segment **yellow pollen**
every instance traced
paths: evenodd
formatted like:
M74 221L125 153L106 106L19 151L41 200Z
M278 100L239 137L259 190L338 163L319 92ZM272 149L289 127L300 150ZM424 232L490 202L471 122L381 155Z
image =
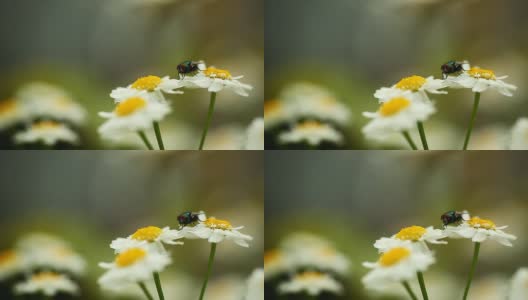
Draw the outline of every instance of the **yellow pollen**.
M17 105L17 104L16 100L12 99L8 99L0 102L0 114L7 113L12 111L16 109Z
M319 272L311 271L306 271L296 275L295 277L300 280L305 280L318 279L324 276L323 273Z
M42 272L32 275L32 280L37 281L55 280L59 278L60 278L61 275L57 273L53 272Z
M492 70L477 68L479 67L473 67L468 71L467 71L469 75L475 78L481 78L495 80L496 78L494 73Z
M305 121L296 125L296 128L300 130L307 130L314 129L322 127L322 125L320 122L316 121Z
M117 266L122 267L126 267L131 265L142 259L146 256L146 251L142 249L138 248L131 248L121 253L116 257L115 262Z
M205 71L204 69L204 73L207 77L216 78L227 79L231 79L232 77L229 71L227 70L222 69L218 69L214 67L208 67Z
M395 114L399 112L409 106L411 102L407 99L402 97L398 97L390 100L382 104L382 105L379 110L379 113L383 116L390 116Z
M146 106L146 102L143 98L137 97L133 97L119 103L115 109L114 113L120 116L126 116L131 114L143 107Z
M16 259L17 255L15 251L13 250L8 250L0 252L0 265L11 262L12 261Z
M401 229L395 236L396 238L402 240L407 240L416 241L420 239L425 233L426 229L420 226L412 226Z
M401 79L396 85L396 89L397 88L405 90L417 91L418 90L425 84L426 80L424 77L423 77L415 75Z
M214 229L219 229L228 230L232 229L232 226L230 222L229 221L217 219L213 217L209 217L211 218L207 218L204 223L207 227Z
M157 76L150 75L148 76L142 77L136 80L131 86L131 87L136 89L141 90L153 91L161 82L161 78Z
M278 111L282 108L282 105L280 101L278 100L269 100L264 102L264 116L272 114Z
M270 250L265 252L264 255L264 263L265 265L271 263L272 263L278 260L282 257L282 253L278 250L274 249L275 250Z
M472 217L468 222L469 225L475 228L493 229L497 228L496 227L495 223L488 219L482 219L478 217Z
M411 251L406 248L397 247L390 250L385 253L381 256L379 260L379 264L386 267L389 266L396 264L410 255Z
M162 229L158 227L153 226L149 226L147 227L141 228L136 231L132 236L132 239L143 241L153 241L157 238L159 237L162 232Z
M41 122L37 122L32 125L32 129L38 130L42 130L56 128L60 126L60 123L53 121L39 121Z

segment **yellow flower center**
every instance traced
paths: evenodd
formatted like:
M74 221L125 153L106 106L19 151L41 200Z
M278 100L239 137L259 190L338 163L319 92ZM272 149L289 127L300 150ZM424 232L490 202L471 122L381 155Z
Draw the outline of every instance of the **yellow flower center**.
M12 99L8 99L0 102L0 114L8 113L16 109L17 105L17 104L16 100Z
M379 260L379 264L385 267L390 266L396 264L410 255L410 250L406 248L398 247L390 250L385 253L381 256Z
M273 114L274 113L280 111L280 110L282 107L282 103L278 100L269 100L264 102L264 116Z
M415 75L401 79L396 85L396 89L397 88L405 90L417 91L418 90L425 84L426 80L424 77L423 77Z
M482 219L478 217L472 217L468 222L469 225L475 228L493 229L497 228L496 227L495 223L488 219Z
M143 98L137 97L133 97L119 103L115 109L115 114L119 116L125 116L129 115L142 108L147 104L145 100Z
M17 257L17 255L15 251L13 250L5 250L7 251L0 252L0 265L8 263L14 261Z
M296 128L300 130L307 130L314 129L322 127L322 125L320 122L316 121L305 121L296 125Z
M420 226L412 226L401 229L395 236L396 238L402 240L407 240L416 241L420 239L425 233L426 229Z
M43 130L56 128L60 126L60 123L53 121L41 121L33 124L32 125L32 129L39 130Z
M270 250L265 252L264 255L264 262L265 266L267 264L273 263L281 259L282 255L282 254L279 250L273 249L275 250Z
M41 272L33 275L32 276L32 280L37 281L55 280L60 278L61 275L57 273L53 272Z
M379 110L379 113L383 116L390 116L396 114L407 107L411 104L410 100L407 99L402 97L398 97L390 100L382 104L382 105Z
M232 229L232 226L230 222L229 221L217 219L213 217L210 217L205 220L204 224L208 227L212 229L219 229L228 230Z
M229 71L227 70L222 69L218 69L214 67L208 67L204 72L205 75L212 78L231 79L232 77Z
M132 239L143 241L153 241L157 238L159 237L162 232L162 229L158 227L153 226L149 226L147 227L141 228L136 231L132 236Z
M131 248L121 253L116 257L115 262L117 266L122 267L126 267L131 265L143 259L146 255L147 254L145 250L138 248Z
M305 280L318 279L324 276L323 273L314 271L306 271L296 275L296 278L300 280Z
M142 77L136 80L131 86L131 87L136 89L141 90L153 91L161 82L161 78L157 76L150 75L148 76Z
M481 78L495 80L496 78L494 73L492 70L477 68L479 67L473 67L468 71L467 71L469 75L475 78Z

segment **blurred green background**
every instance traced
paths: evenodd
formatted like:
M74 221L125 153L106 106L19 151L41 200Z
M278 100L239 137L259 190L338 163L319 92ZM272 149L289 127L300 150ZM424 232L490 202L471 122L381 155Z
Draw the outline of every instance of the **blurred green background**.
M337 95L339 99L348 105L354 117L351 127L346 134L352 140L349 148L358 149L375 146L366 144L359 130L369 120L360 115L364 111L374 111L378 109L377 101L373 96L374 91L383 86L391 86L402 78L413 74L441 78L440 66L448 60L468 60L474 65L494 70L497 75L510 75L505 81L519 87L511 99L492 91L483 94L472 142L472 149L497 148L497 140L504 136L519 117L528 116L528 104L525 86L528 78L528 35L527 2L520 0L503 1L481 0L339 0L329 1L307 0L267 0L266 5L266 33L265 37L266 85L265 96L266 100L275 98L286 85L298 81L308 81L327 87ZM450 91L448 95L433 95L439 111L425 125L432 149L457 149L461 147L474 96L468 90Z
M89 110L88 125L85 129L90 149L99 148L101 142L95 130L104 120L96 115L100 111L110 111L115 107L108 93L114 88L130 84L140 77L150 74L177 77L176 65L186 60L204 60L210 65L230 70L233 76L244 75L242 81L255 87L247 100L231 92L221 93L218 98L215 116L212 124L213 128L220 127L219 135L235 127L244 129L255 118L262 115L262 107L264 74L263 17L263 0L226 0L222 1L208 0L183 1L179 0L75 0L71 1L55 0L37 1L27 0L13 1L0 1L0 99L10 98L19 86L30 81L45 81L65 88L78 101ZM187 131L194 135L196 130L201 130L206 114L209 96L205 90L194 90L173 97L173 112L169 120L162 123L167 135L172 131L179 149L194 149L196 141L192 139L192 148L185 143Z
M177 216L183 211L196 211L203 210L210 216L228 220L235 226L245 226L240 232L251 235L254 239L247 250L229 241L222 242L218 247L207 299L232 299L234 293L245 286L246 277L256 268L262 267L264 221L263 176L263 156L257 153L247 152L210 152L206 154L182 151L167 154L132 151L83 151L67 152L35 151L28 153L3 151L0 157L2 167L0 171L1 193L0 225L3 229L0 241L0 249L9 249L20 236L34 231L54 234L70 242L74 250L81 254L88 262L88 273L82 282L82 299L110 299L108 295L101 292L96 281L103 271L96 263L103 261L108 262L114 259L113 250L108 247L112 239L129 236L137 229L148 225L178 227ZM187 240L183 246L169 247L174 262L161 275L162 281L166 286L168 299L177 299L175 295L179 295L185 299L197 298L206 269L210 246L205 240ZM144 297L139 288L131 293Z
M406 151L389 152L377 151L297 151L294 156L285 151L267 151L265 157L266 230L265 235L265 249L270 250L289 234L298 231L317 234L334 242L337 249L346 254L352 262L351 273L347 284L352 294L361 295L362 299L377 299L374 295L363 290L360 279L368 270L360 265L364 261L375 261L379 258L373 244L376 239L393 235L402 228L413 225L442 227L440 216L448 210L468 210L472 215L493 220L498 226L509 225L505 231L518 237L512 249L491 241L485 241L482 246L474 282L469 299L489 300L504 299L504 290L508 288L509 280L517 268L528 266L528 243L526 239L528 203L528 187L525 181L528 171L528 158L523 152L473 152L469 155L451 151L436 151L430 154L416 154ZM432 247L438 261L424 275L432 299L458 299L461 295L473 253L473 244L468 240L449 240L449 244ZM409 299L399 284L396 288L396 296L382 299ZM398 292L404 297L398 298Z

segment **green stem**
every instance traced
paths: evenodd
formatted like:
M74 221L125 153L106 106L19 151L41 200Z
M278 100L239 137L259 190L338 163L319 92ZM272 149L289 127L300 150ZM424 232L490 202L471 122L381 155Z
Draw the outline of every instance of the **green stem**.
M427 141L424 128L422 122L418 121L417 124L417 125L419 132L421 140L423 147L424 150L429 150Z
M427 291L425 285L423 274L422 272L417 272L418 282L419 280L420 287L422 294L424 300L428 300L428 296Z
M153 126L155 131L157 142L160 150L165 150L163 142L159 125L159 123L155 121L154 123L153 121Z
M471 284L476 266L478 259L479 252L480 248L480 243L478 242L476 242L474 247L474 251L472 263L470 271L468 276L468 280L466 286L463 298L463 300L466 300L468 295Z
M216 250L216 243L212 243L211 246L210 254L209 258L208 267L207 273L202 287L200 295L199 300L203 300L203 299L209 278L211 272L214 259Z
M403 281L402 283L404 287L409 294L411 298L411 299L415 300L418 300L417 296L415 295L410 286L408 282L407 281Z
M154 300L154 299L146 287L144 283L140 282L138 284L146 296L148 300Z
M416 145L412 139L409 133L407 132L409 131L402 131L402 133L404 137L407 141L413 150L417 150L417 146Z
M463 150L467 150L472 130L476 116L480 99L480 93L478 92L476 92L474 97L474 101L472 113L469 125L467 131L464 143Z
M204 145L208 130L214 109L216 98L216 92L212 92L211 94L209 108L205 126L203 131L200 143L199 148L198 150L202 150Z
M153 150L152 144L149 141L147 137L143 131L138 131L138 133L140 137L145 144L149 150Z
M160 300L164 300L164 296L159 275L159 273L155 272L154 271L153 275L156 287L158 294Z

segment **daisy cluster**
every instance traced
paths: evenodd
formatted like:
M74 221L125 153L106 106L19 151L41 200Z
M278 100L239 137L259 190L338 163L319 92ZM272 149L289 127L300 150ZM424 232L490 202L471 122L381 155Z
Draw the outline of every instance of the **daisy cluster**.
M154 149L153 143L149 139L149 131L155 131L159 149L164 149L161 136L160 123L173 111L171 101L167 100L166 95L181 95L185 89L205 89L213 95L207 125L208 126L216 98L216 94L224 90L229 90L240 96L247 97L253 86L238 81L244 76L232 76L228 70L220 69L212 66L208 67L201 61L191 73L180 74L179 78L172 78L168 76L161 77L153 75L141 77L125 87L117 87L109 94L115 106L112 111L99 113L100 117L104 118L105 122L99 127L99 134L105 140L117 144L129 140L131 136L138 135L149 149ZM249 126L244 136L238 139L236 149L263 149L264 132L261 118L256 118ZM193 64L191 61L186 64Z
M71 95L59 87L43 82L33 82L22 86L17 90L12 98L0 101L0 138L3 148L58 148L69 148L80 144L78 129L85 123L86 111L81 105L74 101Z
M306 295L317 297L324 294L339 295L345 294L342 280L349 272L350 263L346 256L341 253L328 241L318 236L307 233L295 233L285 238L276 249L269 250L265 253L264 264L266 293L285 295Z
M11 286L10 294L22 296L29 295L38 295L46 297L53 297L60 294L71 295L78 295L80 292L78 281L85 273L86 262L80 255L73 250L67 242L57 237L51 235L40 233L35 233L24 236L16 242L15 246L11 249L0 252L0 286Z
M431 118L437 111L435 103L430 97L448 93L446 89L470 89L475 95L473 110L464 145L464 150L468 147L469 139L474 122L481 94L489 90L493 90L505 96L511 97L517 87L502 81L508 76L496 76L494 71L474 66L470 66L468 62L457 62L451 61L442 66L444 74L444 79L433 78L433 76L425 77L417 75L406 77L389 87L383 87L375 91L374 96L378 100L379 108L374 112L364 112L363 115L371 120L361 130L367 139L383 144L396 135L403 135L412 149L419 148L413 139L411 133L417 129L419 133L422 146L425 151L429 149L423 123ZM457 71L447 71L452 69L453 67Z
M278 98L266 101L264 107L265 140L267 148L306 148L310 149L317 148L327 148L332 149L342 147L345 142L344 129L350 124L351 114L345 105L339 102L333 94L324 88L310 83L300 82L285 87L279 94Z
M478 251L480 244L486 241L494 241L502 245L511 247L516 237L503 231L508 226L497 226L490 220L477 217L472 217L466 212L459 213L451 210L442 216L444 227L440 229L436 229L431 226L425 227L415 225L406 227L389 237L382 237L373 244L379 254L378 260L374 262L364 262L363 266L370 270L363 278L362 281L366 289L380 293L392 290L395 284L402 284L410 295L416 297L411 285L414 279L418 279L424 298L428 298L423 273L431 268L436 262L435 252L430 249L430 245L447 245L446 239L467 239L472 241L476 248L474 259L475 263L478 256ZM466 297L469 290L469 284L465 292ZM471 273L476 265L473 263Z

